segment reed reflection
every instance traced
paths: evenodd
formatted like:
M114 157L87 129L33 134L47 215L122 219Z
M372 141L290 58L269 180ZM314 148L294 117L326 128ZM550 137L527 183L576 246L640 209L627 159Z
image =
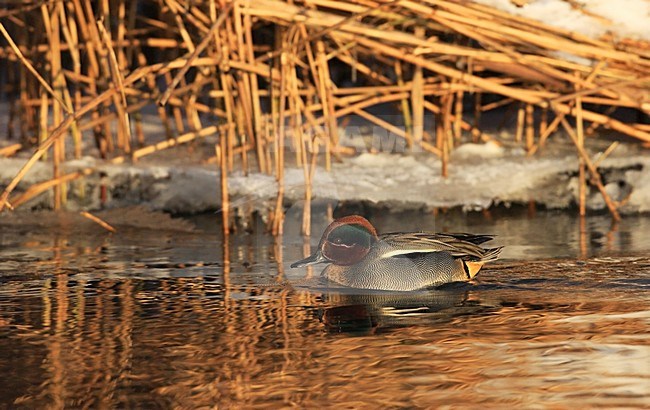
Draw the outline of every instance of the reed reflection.
M435 407L452 403L468 407L513 405L530 408L542 402L584 406L639 407L648 401L650 310L647 294L650 262L645 256L507 262L494 265L473 284L410 294L365 293L329 288L292 286L282 268L283 252L302 251L302 242L292 251L272 241L231 234L227 242L218 237L169 233L150 236L45 237L33 238L28 260L20 262L21 276L4 276L0 286L0 371L6 376L0 384L0 401L14 407L109 407L113 408L276 407L291 405L306 408L327 406L388 407Z

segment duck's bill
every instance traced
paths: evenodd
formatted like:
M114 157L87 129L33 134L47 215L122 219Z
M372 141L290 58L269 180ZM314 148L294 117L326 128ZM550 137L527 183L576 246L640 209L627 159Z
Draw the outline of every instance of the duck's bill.
M297 261L290 265L291 268L295 268L307 266L324 262L328 262L328 260L320 253L322 252L317 252L304 259Z

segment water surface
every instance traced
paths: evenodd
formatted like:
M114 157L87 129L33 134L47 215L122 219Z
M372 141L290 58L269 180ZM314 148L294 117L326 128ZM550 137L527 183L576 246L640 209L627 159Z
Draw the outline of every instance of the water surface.
M314 286L319 272L287 267L311 248L297 233L299 217L289 214L284 237L278 240L260 233L237 233L224 242L213 214L184 222L136 211L103 215L117 226L119 233L112 235L74 214L2 215L0 225L0 407L22 408L55 407L163 408L296 406L303 408L337 407L358 408L394 407L425 408L447 405L462 407L583 407L587 406L644 407L650 402L650 263L650 218L630 217L614 226L607 216L591 216L582 222L565 213L502 210L490 214L400 215L370 215L380 231L413 230L463 231L499 234L495 244L507 246L503 260L485 269L474 283L412 293L368 292ZM314 230L319 232L327 221L316 219Z

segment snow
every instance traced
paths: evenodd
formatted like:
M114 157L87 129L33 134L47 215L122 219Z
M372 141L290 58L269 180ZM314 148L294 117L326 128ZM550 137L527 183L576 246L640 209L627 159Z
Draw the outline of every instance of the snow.
M442 177L440 160L429 154L362 153L333 164L330 173L319 167L315 172L312 190L314 201L373 204L378 207L387 207L392 211L432 209L439 207L461 207L466 210L481 210L497 204L526 203L534 201L550 208L565 208L575 202L577 194L577 156L571 152L530 157L525 156L520 148L507 148L494 144L466 144L455 149L447 177ZM99 209L144 204L154 209L180 213L195 213L220 209L220 191L219 175L215 166L140 164L106 164L92 158L65 163L66 172L91 167L106 174L102 180L97 172L83 179L86 186L84 198L74 198L76 190L70 190L69 209ZM622 147L603 162L601 167L607 190L614 200L628 200L620 210L624 213L650 212L650 154ZM232 172L228 178L231 206L265 211L275 204L277 184L274 176L256 173ZM304 200L304 174L301 168L288 167L285 171L285 204L298 204ZM24 163L24 159L1 159L0 164L0 185L7 184ZM49 178L52 169L39 162L19 187L18 192L29 185ZM587 204L590 209L605 209L604 201L596 189L591 189ZM49 206L49 193L30 201L26 207ZM110 201L100 205L99 185L107 183Z
M580 3L582 10L574 8L566 0L533 0L520 7L515 6L511 0L475 0L476 2L494 7L512 14L530 18L552 26L580 33L593 38L598 38L609 32L619 38L628 38L644 40L650 40L650 2L646 0L588 0Z
M484 144L470 143L464 144L453 150L451 154L452 160L478 158L484 159L489 158L496 158L503 157L506 153L506 149L492 140ZM521 150L521 155L523 155L525 151Z
M632 170L625 172L629 182L634 188L626 205L627 208L634 209L638 212L650 212L650 167L647 167L640 171Z

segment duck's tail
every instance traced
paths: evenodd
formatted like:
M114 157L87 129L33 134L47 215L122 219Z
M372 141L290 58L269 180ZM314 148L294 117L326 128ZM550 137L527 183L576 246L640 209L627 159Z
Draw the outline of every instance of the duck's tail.
M496 247L498 248L493 248L485 249L485 252L480 261L483 263L486 263L496 261L504 247Z
M503 248L504 247L499 247L493 248L484 249L484 252L480 259L476 260L463 260L464 269L469 279L473 279L480 271L484 264L495 261L497 260Z

